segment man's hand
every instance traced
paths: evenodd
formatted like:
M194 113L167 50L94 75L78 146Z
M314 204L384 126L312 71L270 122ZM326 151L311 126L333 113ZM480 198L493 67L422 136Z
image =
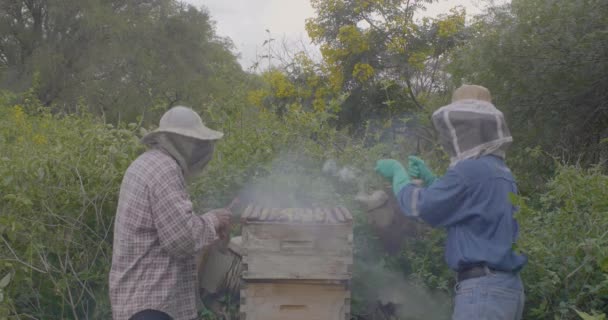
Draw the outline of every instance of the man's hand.
M228 244L230 241L230 229L232 217L232 213L230 209L226 208L222 208L220 209L216 209L208 212L207 214L214 215L216 218L218 223L215 226L216 233L219 240L219 252L225 253L227 249Z
M392 159L381 159L383 160L378 160L376 165L375 170L384 177L388 179L392 179L396 172L403 171L405 170L403 166L399 161Z
M383 160L378 160L376 165L375 170L384 177L388 179L392 180L393 190L394 194L398 195L401 189L406 185L410 183L410 178L407 172L403 166L399 161L392 159L381 159Z
M423 180L426 186L431 185L436 179L435 175L432 172L428 167L423 160L415 156L409 156L408 159L409 161L408 172L411 178L418 178Z
M227 209L224 208L220 209L216 209L209 212L207 213L215 215L216 219L217 219L218 223L215 227L216 231L221 238L229 229L231 222L232 216L232 212Z

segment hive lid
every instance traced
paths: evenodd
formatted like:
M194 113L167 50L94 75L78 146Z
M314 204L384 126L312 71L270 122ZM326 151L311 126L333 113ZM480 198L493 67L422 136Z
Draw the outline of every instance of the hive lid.
M345 208L341 206L330 208L272 208L254 205L249 205L244 211L241 217L242 223L255 222L286 223L287 224L343 224L352 222L352 214Z

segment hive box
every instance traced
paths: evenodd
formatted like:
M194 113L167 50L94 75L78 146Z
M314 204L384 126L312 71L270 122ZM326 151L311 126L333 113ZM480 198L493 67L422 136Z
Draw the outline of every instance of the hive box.
M346 320L350 319L350 291L347 285L335 283L326 283L319 281L284 281L276 281L246 282L241 291L240 320Z
M242 261L241 316L241 320L304 319L342 320L350 318L350 281L352 277L352 215L345 208L319 209L271 209L252 206L246 209L242 217Z

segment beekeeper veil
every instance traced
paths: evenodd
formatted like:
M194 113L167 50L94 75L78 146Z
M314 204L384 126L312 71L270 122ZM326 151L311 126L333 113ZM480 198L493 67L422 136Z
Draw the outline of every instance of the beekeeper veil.
M441 143L450 156L452 166L465 159L472 159L491 154L504 159L508 148L513 140L502 112L497 109L491 102L491 95L488 89L475 85L463 85L453 93L452 103L439 109L433 113L432 118L433 123L439 134Z
M168 153L177 161L183 172L185 178L189 180L198 175L206 166L212 158L214 147L214 142L223 137L223 133L209 129L203 124L202 120L198 114L189 108L181 106L176 106L167 111L161 118L159 128L143 137L142 142L150 147L161 149Z

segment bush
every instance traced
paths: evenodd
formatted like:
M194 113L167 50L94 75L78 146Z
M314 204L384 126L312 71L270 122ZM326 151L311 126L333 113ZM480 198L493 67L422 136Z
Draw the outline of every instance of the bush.
M50 114L33 99L4 94L0 99L0 249L0 318L75 319L79 318L106 319L111 318L107 287L107 276L111 260L112 225L122 175L132 160L143 151L137 125L112 127L87 114L62 116ZM434 320L449 317L453 276L443 261L444 233L440 230L427 231L414 238L407 238L399 255L389 256L382 249L366 222L364 211L354 202L353 197L361 185L371 189L383 188L386 183L371 170L376 159L388 156L404 159L403 152L377 142L377 137L364 137L367 146L326 125L329 118L325 113L309 113L293 108L280 117L263 110L233 111L230 115L212 107L203 118L212 120L210 126L225 131L226 136L218 145L214 160L203 175L191 186L197 212L226 205L235 196L250 195L250 199L274 201L286 206L298 206L311 204L347 206L355 216L355 266L353 280L353 315L361 319L368 319L381 292L403 300L405 318L422 318L412 313L416 309ZM517 248L529 255L530 261L523 274L527 292L526 319L576 319L578 310L601 314L608 312L608 197L608 177L598 169L586 170L566 166L557 168L557 175L542 188L544 193L527 198L514 198L521 208L518 217L521 227L521 238ZM320 171L327 158L335 158L339 165L352 167L357 177L357 183L345 183ZM214 319L207 312L203 319ZM14 105L17 100L23 100L23 105ZM436 307L425 309L425 303Z
M91 317L100 319L109 317L106 282L111 258L112 225L122 175L133 158L141 149L132 130L107 126L88 116L54 116L33 105L0 106L0 151L0 198L0 276L10 280L4 288L4 298L0 303L0 317L55 319ZM29 115L25 110L36 110L36 115Z
M521 207L518 217L521 227L521 237L518 248L529 256L529 263L523 271L527 294L526 309L526 319L578 319L575 310L594 310L599 312L608 313L608 196L608 177L597 168L587 170L570 166L561 166L552 180L547 183L547 191L538 197L538 205L529 208L520 198L518 201Z
M54 319L106 319L111 318L107 290L107 277L110 265L113 223L119 189L124 171L135 157L143 151L137 125L127 125L117 128L105 124L88 114L62 116L50 114L33 99L6 94L0 101L0 192L2 199L0 208L0 317ZM270 193L278 191L290 196L283 200L292 205L301 201L334 205L352 201L353 186L346 186L320 173L323 162L328 156L344 163L372 167L371 158L355 156L362 153L362 148L326 125L327 117L322 114L307 113L294 109L280 118L269 112L256 110L227 117L219 110L210 109L204 118L215 120L213 126L226 132L226 136L218 145L214 160L202 176L191 187L197 213L210 208L224 206L241 190L256 190ZM15 105L15 101L26 101L24 105Z

